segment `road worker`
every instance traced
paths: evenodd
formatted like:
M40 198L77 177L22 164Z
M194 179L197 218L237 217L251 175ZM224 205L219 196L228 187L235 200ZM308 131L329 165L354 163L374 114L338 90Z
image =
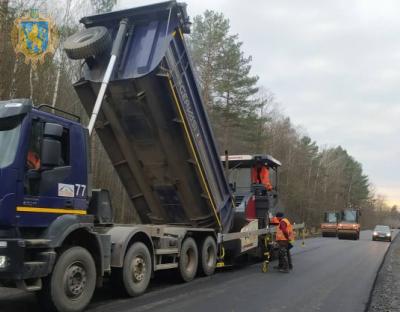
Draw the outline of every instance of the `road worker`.
M260 161L257 161L255 165L253 166L251 174L252 183L261 184L263 184L267 191L271 191L272 189L272 185L269 178L269 169L268 165Z
M279 261L279 265L275 268L282 272L287 273L293 268L292 261L290 253L290 249L292 246L291 242L294 240L294 235L293 228L291 224L288 219L284 217L284 213L280 212L276 212L276 217L279 221L279 226L276 227L276 242L279 247L279 255L278 257Z
M28 152L27 161L27 165L28 169L39 170L40 168L40 159L37 153L32 150L29 150Z

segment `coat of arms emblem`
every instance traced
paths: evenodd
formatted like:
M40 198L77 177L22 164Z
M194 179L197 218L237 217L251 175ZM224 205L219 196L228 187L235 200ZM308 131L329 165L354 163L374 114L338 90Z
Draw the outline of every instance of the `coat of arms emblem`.
M37 10L31 10L29 14L25 16L15 19L11 35L14 48L17 55L20 53L24 55L26 65L31 62L33 69L36 69L38 63L43 64L46 54L54 54L58 41L58 33L55 24L51 18L39 14Z

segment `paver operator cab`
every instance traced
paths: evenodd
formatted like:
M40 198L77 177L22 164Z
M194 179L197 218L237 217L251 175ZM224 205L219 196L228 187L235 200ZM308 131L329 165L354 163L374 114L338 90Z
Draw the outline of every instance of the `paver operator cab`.
M282 164L270 155L229 155L228 158L221 156L224 165L227 170L227 175L230 186L235 196L236 210L236 214L240 214L248 219L258 219L261 227L268 225L271 215L276 212L278 201L278 190L277 185L278 169Z

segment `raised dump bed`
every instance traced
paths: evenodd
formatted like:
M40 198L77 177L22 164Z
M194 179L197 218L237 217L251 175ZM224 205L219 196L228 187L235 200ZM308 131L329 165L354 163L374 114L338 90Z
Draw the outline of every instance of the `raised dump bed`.
M171 1L158 4L83 18L81 22L88 28L105 26L114 41L122 19L127 21L127 31L122 42L122 48L108 86L105 98L95 126L96 131L107 152L143 223L158 224L178 224L188 226L213 228L226 233L231 229L234 212L232 196L228 186L218 154L210 124L201 98L192 63L185 44L184 33L188 33L190 25L184 4ZM86 57L82 78L74 86L87 112L91 113L110 58L109 50L93 57Z

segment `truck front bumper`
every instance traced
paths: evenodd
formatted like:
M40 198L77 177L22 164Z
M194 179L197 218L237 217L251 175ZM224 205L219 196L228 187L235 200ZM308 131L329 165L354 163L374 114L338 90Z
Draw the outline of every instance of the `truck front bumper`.
M50 273L56 257L56 253L54 251L43 249L39 249L27 248L25 239L0 239L0 283L12 281L22 280L47 276Z

